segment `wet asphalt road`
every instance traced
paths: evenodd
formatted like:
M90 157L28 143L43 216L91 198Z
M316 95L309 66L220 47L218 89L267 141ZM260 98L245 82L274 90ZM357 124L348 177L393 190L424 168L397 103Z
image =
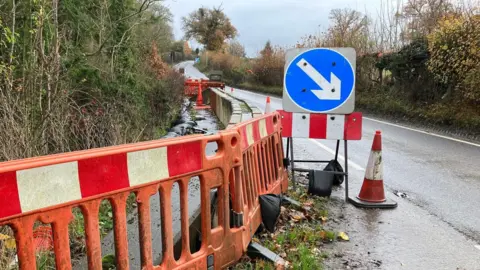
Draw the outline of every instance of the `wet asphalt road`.
M350 196L356 196L361 186L375 130L382 130L384 169L384 181L388 197L398 202L398 208L393 210L362 210L346 204L341 205L347 219L339 229L348 233L352 241L339 244L342 253L365 260L373 259L382 261L381 267L371 266L376 269L480 269L480 144L453 139L375 119L364 117L362 141L349 141ZM301 139L295 139L295 159L332 159L336 141ZM264 111L266 96L234 88L233 95ZM203 76L189 61L180 64L185 67L186 75L197 78ZM332 195L332 200L344 200L344 185ZM271 106L273 110L282 109L281 98L271 98ZM397 197L393 194L398 191L407 194L406 198ZM300 167L312 168L316 165L304 165Z

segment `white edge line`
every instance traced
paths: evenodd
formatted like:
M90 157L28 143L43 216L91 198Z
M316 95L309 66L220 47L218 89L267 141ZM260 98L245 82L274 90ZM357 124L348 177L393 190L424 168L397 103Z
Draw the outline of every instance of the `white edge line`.
M480 144L478 144L471 142L454 138L446 136L441 135L434 133L421 130L407 127L402 125L395 124L384 121L379 120L363 116L363 119L365 119L376 122L396 127L406 129L412 131L441 138L449 140L466 144L473 146L480 147ZM282 98L272 97L271 98L271 99L282 100ZM251 92L247 90L239 90L241 91L245 91L250 93L254 93L252 92ZM264 96L259 94L255 93L254 92L255 95Z
M335 151L324 145L316 140L312 139L310 139L310 140L321 148L333 155L335 155ZM359 165L349 159L348 161L350 166L351 166L357 170L360 171L365 171L365 169ZM341 155L339 153L338 157L339 159L344 160L346 159Z
M383 121L374 119L367 117L363 117L363 119L365 119L376 122L384 124L401 128L406 129L412 131L418 132L424 134L433 136L445 139L470 145L478 147L480 147L480 144L478 144L462 140L446 136L440 135L438 134L425 131L407 127L405 126L395 124Z

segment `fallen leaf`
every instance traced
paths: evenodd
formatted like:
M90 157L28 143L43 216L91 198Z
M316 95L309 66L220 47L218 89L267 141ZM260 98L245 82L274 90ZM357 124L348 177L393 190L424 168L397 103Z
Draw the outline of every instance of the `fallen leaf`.
M6 249L15 249L16 247L16 243L15 239L8 235L2 234L0 234L0 240L3 241Z
M253 242L260 243L260 240L257 238L252 238L252 240Z
M339 232L338 234L338 238L339 238L345 241L349 241L349 236L344 232Z
M305 218L300 215L292 215L292 218L295 220L299 221L303 219L303 218Z
M16 243L15 239L11 238L9 240L8 238L5 242L5 245L6 249L15 249L16 247Z
M297 220L295 221L299 221L305 219L305 215L301 212L297 211L293 211L290 215L292 219Z
M324 224L325 224L328 219L327 217L323 216L321 216L320 219L323 225Z
M309 207L313 205L314 203L314 202L310 200L303 203L303 205L307 207Z
M321 231L320 234L320 238L323 240L327 239L326 238L326 232L325 231Z

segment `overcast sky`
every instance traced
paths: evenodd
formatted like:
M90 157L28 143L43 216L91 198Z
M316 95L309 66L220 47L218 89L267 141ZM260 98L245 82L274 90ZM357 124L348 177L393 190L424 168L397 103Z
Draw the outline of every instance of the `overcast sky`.
M239 34L238 40L245 46L248 56L255 56L263 47L266 41L270 39L273 44L288 46L293 45L303 36L317 33L327 27L329 13L332 9L341 8L351 8L368 14L373 18L377 17L383 5L388 5L392 8L396 8L396 2L402 0L222 0L165 0L164 4L169 7L173 15L173 27L176 40L183 37L181 26L181 18L202 6L210 8L221 4L224 11L237 29Z

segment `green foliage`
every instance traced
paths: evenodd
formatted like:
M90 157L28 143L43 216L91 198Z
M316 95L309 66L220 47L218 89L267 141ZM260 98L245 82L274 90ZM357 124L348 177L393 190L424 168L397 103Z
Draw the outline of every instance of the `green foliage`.
M42 270L54 270L56 269L55 264L55 258L53 252L49 251L43 251L36 254L36 259L37 269Z
M477 66L477 67L469 71L466 75L459 88L464 98L471 102L472 104L476 103L478 105L480 102L480 66Z
M272 46L270 42L267 42L264 49L260 53L258 59L249 59L238 55L245 55L243 47L235 42L228 45L223 52L215 52L211 51L205 52L201 55L201 63L198 67L204 70L222 70L224 73L225 81L232 85L241 87L248 86L254 87L254 90L261 89L270 90L277 95L282 93L277 93L277 89L282 86L283 82L284 56L285 52L282 48ZM206 67L207 59L208 54L208 65ZM253 88L244 88L248 90Z
M172 51L177 52L183 53L184 49L184 41L183 41L179 40L181 41L176 41L172 44L171 49Z
M172 71L163 71L164 76L158 77L157 65L152 64L153 46L161 54L171 51L173 35L170 24L171 14L158 0L111 0L103 1L87 0L83 1L67 0L63 1L39 0L35 1L8 1L1 5L0 22L0 129L6 133L0 144L0 160L6 160L131 142L154 138L156 130L166 128L180 105L183 92L182 77Z
M463 86L463 90L460 97L472 101L478 101L478 88L474 87L479 84L476 83L474 77L477 71L471 71L477 68L480 62L480 16L471 16L473 17L461 16L451 16L447 17L440 22L437 29L428 36L429 42L429 48L431 55L428 65L429 70L431 70L437 80L452 89L456 89Z
M205 46L207 50L216 51L220 50L223 46L226 40L234 38L236 36L237 32L236 28L231 24L230 20L222 10L220 7L211 9L202 7L186 16L182 18L184 32L187 39L193 38Z
M380 58L376 65L380 69L386 69L390 71L395 80L405 81L409 81L413 79L418 79L420 73L424 72L426 67L425 64L429 57L427 45L427 41L424 39L419 39L407 45L402 48L396 53L388 54Z
M254 263L249 259L248 258L243 261L242 260L234 266L229 268L229 269L234 270L272 270L276 269L274 264L270 262L268 262L261 260L255 261Z
M264 48L260 53L259 58L254 62L252 70L255 77L257 81L266 86L281 86L283 83L284 57L285 53L283 49L277 47L277 48L272 47L270 41L267 41Z
M447 103L438 102L426 105L420 106L416 103L407 100L398 93L393 93L384 87L375 91L358 91L356 99L356 105L359 110L365 111L388 117L396 117L404 119L407 121L415 121L431 125L444 127L453 126L464 130L469 133L477 134L480 129L480 116L478 112L478 106L474 104L465 104L453 102Z
M319 261L316 256L311 250L311 249L303 244L300 244L298 248L298 252L292 253L288 256L289 260L293 262L292 268L295 270L304 270L317 269L319 270L323 268L319 262Z
M426 64L429 58L428 44L426 39L417 39L403 47L397 52L383 55L376 61L375 66L380 71L389 71L390 86L397 91L404 92L407 99L414 101L430 101L438 99L445 92L445 88L440 85L436 84L431 73L427 68ZM365 66L365 62L359 62ZM421 83L422 87L418 87Z
M102 269L107 270L117 269L116 268L116 259L115 255L111 254L107 255L102 258Z

